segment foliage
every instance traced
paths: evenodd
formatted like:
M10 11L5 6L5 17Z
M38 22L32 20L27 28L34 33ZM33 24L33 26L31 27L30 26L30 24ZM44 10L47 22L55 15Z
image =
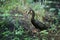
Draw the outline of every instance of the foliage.
M35 3L33 2L33 0L26 0L26 4L24 4L24 1L21 0L0 0L0 40L8 40L9 39L9 40L40 40L40 38L39 38L40 36L38 35L41 34L41 36L43 40L46 40L49 33L47 32L45 30L41 32L39 32L39 34L37 33L35 35L32 32L30 32L31 30L28 30L27 31L24 29L23 25L19 24L18 20L21 20L17 16L19 16L19 15L22 16L20 12L21 10L24 10L24 12L27 6L27 11L30 6L32 9L34 9L35 11L38 11L36 13L35 19L41 20L40 21L42 21L42 16L47 15L45 14L46 8L48 10L49 13L53 13L54 10L55 10L56 7L55 6L54 3L52 3L51 4L46 1L47 3L46 4L40 5L40 3L39 2ZM51 23L51 26L52 28L48 30L51 30L54 31L57 34L60 31L58 30L60 27L59 23L60 23L60 18L59 17L60 17L60 9L59 9L59 12L58 14L57 17L55 15L52 18L55 18L56 22L55 24L54 23L53 24ZM18 11L18 13L15 12L14 10ZM50 6L50 8L46 7L46 6ZM49 2L53 0L48 0ZM14 11L11 13L11 11ZM18 9L20 9L19 11ZM35 37L33 37L34 35ZM18 7L18 9L17 8ZM14 14L16 14L14 15ZM51 15L53 15L51 14ZM48 22L48 23L50 23ZM57 27L57 26L59 26ZM59 1L59 0L58 0ZM44 8L45 8L45 9ZM13 16L12 15L13 15ZM16 17L15 17L16 16ZM15 18L14 17L15 17ZM21 18L21 17L20 18ZM23 19L23 18L22 18ZM13 24L13 25L12 24ZM12 26L11 26L12 25ZM58 28L58 29L57 29ZM33 35L33 36L32 36ZM36 35L36 36L35 36ZM50 38L50 37L49 38Z

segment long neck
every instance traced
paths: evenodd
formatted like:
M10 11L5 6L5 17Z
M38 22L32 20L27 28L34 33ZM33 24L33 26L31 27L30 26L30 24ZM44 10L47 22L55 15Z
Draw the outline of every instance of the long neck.
M35 12L33 10L32 13L33 11L31 20L34 20L35 14Z

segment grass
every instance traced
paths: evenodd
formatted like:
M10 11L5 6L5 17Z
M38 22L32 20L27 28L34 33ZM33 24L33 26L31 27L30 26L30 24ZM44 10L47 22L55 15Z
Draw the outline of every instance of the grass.
M39 20L40 21L43 22L43 20L42 20L42 16L44 16L45 15L45 11L38 1L38 3L32 3L32 0L30 0L28 1L28 0L26 2L25 5L22 0L14 0L15 1L11 0L7 2L7 4L3 5L0 7L0 11L4 13L2 14L5 17L6 16L9 17L8 19L10 20L10 19L13 19L14 22L15 24L14 25L15 25L15 27L17 27L16 29L14 30L14 32L11 32L7 30L7 31L1 32L1 35L3 35L4 37L3 36L1 40L7 40L8 38L7 37L9 37L11 40L20 40L21 39L21 40L39 40L40 38L39 38L40 37L39 34L41 34L41 36L43 40L46 40L47 39L47 34L49 34L48 32L45 31L42 31L42 32L38 32L38 34L37 33L35 34L36 36L34 37L32 35L34 35L34 34L32 34L32 32L30 32L31 30L28 30L26 31L24 30L23 25L21 26L21 25L18 27L19 24L18 24L18 22L16 21L21 20L19 18L15 17L15 19L13 19L13 17L12 18L10 18L11 15L18 16L18 15L25 14L27 10L28 11L30 6L35 11L36 15L35 15L35 19ZM16 15L13 14L14 12L10 15L10 11L14 10L19 11L19 13L15 13ZM0 23L1 26L3 26L4 22L2 19ZM51 30L54 30L55 29L55 25L52 25L52 29ZM4 27L0 27L0 29ZM20 17L22 20L23 18ZM16 10L16 8L18 9ZM20 13L21 11L22 13ZM10 35L12 35L11 37ZM24 16L22 15L22 16ZM29 27L31 26L31 25ZM17 8L18 7L18 8ZM14 21L15 20L15 21ZM2 29L3 30L3 29ZM29 32L30 32L30 33ZM30 34L31 33L31 34ZM30 35L29 34L30 34ZM12 37L12 38L11 38ZM14 38L13 38L14 37Z

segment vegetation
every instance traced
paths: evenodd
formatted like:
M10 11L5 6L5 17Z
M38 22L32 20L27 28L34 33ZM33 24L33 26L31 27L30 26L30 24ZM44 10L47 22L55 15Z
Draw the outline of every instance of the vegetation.
M60 0L55 1L57 0L51 1L53 0L48 0L42 1L42 0L38 2L39 1L35 2L32 0L0 0L0 40L60 40L60 2L59 4ZM40 29L37 29L31 24L30 15L27 14L27 13L29 10L29 8L32 8L36 14L35 16L35 20L36 19L45 24L49 27L50 25L51 27L51 29L40 31L38 30Z

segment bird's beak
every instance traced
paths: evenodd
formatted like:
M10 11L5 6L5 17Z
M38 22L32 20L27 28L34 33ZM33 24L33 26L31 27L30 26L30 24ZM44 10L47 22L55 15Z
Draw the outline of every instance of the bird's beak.
M32 13L31 9L29 12L28 10L28 14L32 14Z
M32 12L30 11L29 9L28 14Z
M28 15L30 12L31 11L28 11Z

